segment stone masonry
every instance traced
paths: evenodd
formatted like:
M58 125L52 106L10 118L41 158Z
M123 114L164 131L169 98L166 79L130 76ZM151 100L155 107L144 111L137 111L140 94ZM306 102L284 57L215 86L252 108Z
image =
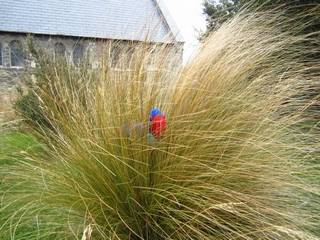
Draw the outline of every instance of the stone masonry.
M17 86L21 85L21 79L28 76L34 64L30 59L30 55L27 50L27 35L25 34L0 32L0 48L2 59L0 66L0 122L4 119L8 120L14 117L12 106L13 102L16 100L17 94ZM98 66L101 60L103 54L109 54L110 59L112 54L112 48L107 52L105 48L111 40L100 40L85 38L82 39L74 37L55 36L45 35L36 35L32 37L37 48L41 48L52 54L54 57L55 53L55 47L58 45L63 48L64 54L69 64L76 64L76 54L75 52L76 46L81 46L82 54L81 58L87 56L93 68L94 67ZM12 60L13 54L10 52L13 51L10 47L13 41L20 43L21 50L23 54L23 66L12 66ZM178 61L174 61L174 65L180 65L182 62L182 45L173 44L168 46L176 52ZM129 44L129 41L118 41L118 44Z

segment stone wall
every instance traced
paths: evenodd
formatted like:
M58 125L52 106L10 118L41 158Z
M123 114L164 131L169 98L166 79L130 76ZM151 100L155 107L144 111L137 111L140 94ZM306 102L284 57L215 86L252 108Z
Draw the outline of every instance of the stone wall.
M21 79L28 74L34 65L34 63L31 59L30 55L27 50L27 34L9 33L0 32L0 40L2 60L2 66L0 63L0 122L4 119L9 119L13 117L12 104L15 100L17 95L16 87L21 84ZM55 58L55 48L57 44L62 45L65 49L65 57L70 64L76 64L75 59L75 47L81 45L83 50L83 55L86 56L93 67L98 66L103 56L108 55L112 58L111 48L106 48L111 41L105 40L101 40L81 39L72 37L50 36L33 36L35 47L44 49ZM21 50L23 54L24 64L21 66L12 66L12 61L11 46L12 41L18 41L21 46ZM181 65L182 61L182 46L177 48L174 44L168 47L173 48L177 55L178 61L172 61L172 65ZM129 44L129 41L121 41L120 44Z
M16 99L17 95L17 87L19 84L23 76L27 72L23 69L8 69L0 68L0 124L4 120L10 120L14 118L14 113L12 107L12 105Z
M0 57L2 56L0 67L0 122L14 118L14 114L12 109L12 105L17 96L17 86L21 85L21 79L29 74L30 76L30 70L34 65L27 50L27 38L26 34L6 33L0 32L0 38L1 52ZM67 61L73 64L73 53L74 47L77 43L81 43L84 47L85 54L88 52L95 59L94 53L96 49L97 42L86 40L81 40L72 38L44 36L34 36L34 42L36 47L42 48L54 55L54 47L56 43L62 43L66 48L65 54ZM11 51L11 45L12 41L18 41L21 45L21 51L23 54L23 58L24 64L21 66L13 66L11 59L12 56ZM92 58L93 63L96 61Z

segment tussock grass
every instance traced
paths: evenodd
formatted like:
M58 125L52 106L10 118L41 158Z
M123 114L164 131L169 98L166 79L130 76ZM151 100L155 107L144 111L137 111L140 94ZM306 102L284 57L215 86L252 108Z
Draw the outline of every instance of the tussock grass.
M148 46L137 46L130 60L126 54L121 54L115 70L109 67L106 60L98 69L92 69L84 65L78 69L59 61L55 62L44 56L39 57L37 76L38 87L34 89L47 123L39 125L29 121L30 131L45 145L37 154L25 154L24 159L13 165L1 169L1 212L0 236L4 239L80 239L85 229L92 230L92 239L141 239L145 240L168 239L319 239L320 206L319 189L319 119L316 111L309 111L319 98L305 96L311 90L315 90L319 83L319 63L305 57L319 50L319 39L297 33L307 24L303 19L288 19L277 12L261 13L241 14L223 26L208 39L194 59L181 68L169 68L166 64L172 57L172 53L163 45L155 55ZM154 143L149 143L146 136L150 109L155 106L165 112L168 124L166 132L162 138ZM150 60L157 68L149 69ZM138 129L134 127L138 123L145 126ZM128 62L131 69L124 69ZM123 129L131 129L129 133Z

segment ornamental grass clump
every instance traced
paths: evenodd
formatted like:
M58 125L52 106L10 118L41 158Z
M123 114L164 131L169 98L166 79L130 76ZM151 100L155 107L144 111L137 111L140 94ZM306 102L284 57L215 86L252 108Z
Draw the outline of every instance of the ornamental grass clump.
M190 62L183 66L172 67L174 53L166 46L152 47L140 44L129 55L126 50L119 56L115 66L110 67L107 59L96 69L84 64L76 68L61 61L52 61L44 55L37 55L36 83L41 83L31 90L37 98L45 121L37 122L27 119L28 131L37 138L42 147L37 153L23 152L23 159L1 167L1 182L0 239L7 239L89 239L139 239L143 240L180 239L214 240L227 239L319 239L320 218L319 119L316 111L308 111L317 103L319 95L311 97L305 94L319 87L319 63L307 57L319 50L319 40L311 34L305 36L300 32L308 23L301 18L289 19L277 12L242 13L213 33ZM151 123L150 112L154 107L161 122ZM159 131L155 135L152 126Z

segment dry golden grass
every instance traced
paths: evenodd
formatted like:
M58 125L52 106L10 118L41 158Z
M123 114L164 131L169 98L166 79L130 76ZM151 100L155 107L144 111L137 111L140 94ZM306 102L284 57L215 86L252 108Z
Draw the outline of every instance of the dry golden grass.
M297 34L306 24L300 19L287 19L279 13L261 13L241 14L214 33L192 60L180 69L169 69L166 65L171 53L164 47L153 58L156 69L150 70L145 64L150 61L150 48L142 46L137 47L130 62L130 70L123 70L127 55L121 55L117 71L111 70L106 63L95 70L82 66L79 70L61 63L53 63L44 57L40 59L37 79L44 84L33 90L38 97L48 125L31 125L33 134L38 136L43 144L43 150L37 154L26 154L23 160L2 169L0 237L20 235L18 239L79 239L88 226L93 229L91 239L139 239L146 240L169 239L196 239L200 240L229 239L318 239L320 234L316 230L320 221L319 176L319 126L317 116L307 110L317 99L305 97L305 93L316 88L319 83L319 62L305 60L307 55L319 49L319 39ZM165 112L168 123L165 135L157 142L149 144L146 136L149 112L152 107L157 107ZM133 129L129 135L123 131L124 126L132 126L142 122L146 128ZM307 129L301 127L308 119L315 124Z

